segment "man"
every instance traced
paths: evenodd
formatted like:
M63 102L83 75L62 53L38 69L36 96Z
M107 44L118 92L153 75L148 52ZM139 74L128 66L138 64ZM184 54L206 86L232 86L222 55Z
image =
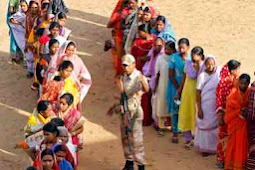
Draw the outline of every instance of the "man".
M128 106L128 112L123 112L122 110L121 117L121 130L122 142L124 153L126 160L126 164L123 170L133 170L134 161L136 161L138 165L139 170L145 170L145 162L144 155L145 157L143 142L143 132L142 127L143 115L143 111L141 106L141 102L142 92L149 92L149 86L146 78L142 74L141 72L136 69L136 62L134 56L130 55L131 54L127 54L122 57L122 64L124 75L119 78L117 82L121 95L125 94L127 98Z

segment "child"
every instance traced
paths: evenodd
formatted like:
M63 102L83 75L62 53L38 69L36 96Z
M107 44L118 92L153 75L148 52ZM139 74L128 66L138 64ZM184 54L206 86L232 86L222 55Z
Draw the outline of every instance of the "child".
M182 81L185 82L183 89L181 93L177 95L181 96L181 103L179 113L178 128L184 133L185 141L185 147L186 149L190 149L193 144L192 141L192 134L195 130L196 120L196 86L197 80L196 82L197 77L200 72L201 67L203 63L204 57L204 52L202 48L197 46L198 47L193 48L191 52L192 60L187 60L186 63L184 76Z
M157 60L156 63L155 71L156 69L156 82L155 89L152 90L153 93L156 93L156 100L154 108L155 107L156 108L155 112L156 114L154 118L154 126L156 127L159 136L164 136L164 134L163 129L166 128L166 118L169 117L167 110L166 92L167 86L167 82L169 73L168 64L170 58L172 54L176 53L175 42L171 41L170 41L166 43L165 48L165 54L161 55Z
M218 123L218 119L216 113L215 115L216 110L215 105L216 107L216 89L218 84L220 80L219 76L220 70L217 66L217 63L215 57L210 55L211 56L207 56L201 69L201 73L198 75L196 89L197 89L196 94L197 111L196 128L195 138L194 142L195 148L199 150L203 156L207 156L211 154L215 154L217 149L217 143Z
M59 12L56 16L54 20L60 25L60 29L59 30L60 34L58 34L66 39L68 39L69 35L70 37L71 31L72 30L70 30L63 26L65 26L65 21L66 23L67 18L66 14L63 12Z
M247 126L247 119L246 121L247 114L247 110L249 99L249 92L250 76L246 74L242 74L239 79L238 87L234 88L231 92L227 98L225 118L225 121L228 126L228 132L229 138L227 142L225 162L225 169L228 170L237 169L244 170L247 158L248 153Z
M68 151L68 147L67 149L64 145L58 144L60 145L55 146L54 149L53 149L56 156L56 159L59 166L61 170L63 169L64 170L72 170L74 169L70 162L67 160L66 159Z
M183 38L178 41L179 48L179 52L174 54L170 57L169 64L169 78L167 90L167 99L168 111L171 115L172 123L172 128L173 136L172 141L173 143L177 143L179 142L178 137L179 130L178 129L178 118L179 106L175 99L174 99L176 95L180 94L180 89L182 89L183 85L182 81L184 72L185 61L190 58L190 56L188 52L189 50L190 44L188 39L187 38ZM180 96L177 97L180 98Z

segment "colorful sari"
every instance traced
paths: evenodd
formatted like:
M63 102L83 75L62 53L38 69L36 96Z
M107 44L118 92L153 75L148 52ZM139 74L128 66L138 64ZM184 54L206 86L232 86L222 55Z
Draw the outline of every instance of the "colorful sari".
M72 75L75 80L80 80L81 91L80 102L82 102L86 96L92 84L91 76L86 66L83 61L78 55L74 54L71 56L67 56L65 53L67 46L72 42L76 45L75 42L72 41L67 41L64 45L60 50L60 56L57 62L58 62L59 67L61 65L63 61L67 60L72 62L74 66L73 74Z
M196 124L196 130L194 144L196 149L203 153L216 153L217 147L218 122L218 120L215 110L216 112L216 90L220 77L219 79L220 70L217 66L217 62L213 56L210 56L206 58L204 63L202 67L202 73L198 75L196 89L201 91L201 103L203 115L203 117L201 120L197 115ZM205 71L205 64L208 59L214 59L216 65L213 73L209 74Z
M249 89L244 93L243 93L238 89L240 88L234 88L231 92L227 98L226 108L225 119L226 123L228 126L228 133L229 137L228 138L226 150L225 165L225 169L228 170L244 170L247 158L248 150L247 129L247 122L246 118L240 118L240 116L242 108L246 108L248 107L249 95Z
M252 170L255 169L255 82L254 82L251 87L250 90L249 102L248 109L247 123L249 146L249 157L247 161L246 169L248 170Z
M167 101L168 113L170 113L172 117L172 130L174 133L178 133L179 132L178 127L178 115L179 107L174 101L174 96L176 95L177 91L177 90L172 83L168 75L167 95L166 96ZM185 62L182 58L180 53L176 53L172 55L169 60L169 69L173 69L174 71L174 77L178 84L179 85L181 84L183 77L184 72ZM190 59L190 55L188 55L188 59Z
M226 107L227 97L230 93L235 84L230 72L228 68L228 67L227 63L222 69L220 75L220 81L217 87L216 96L216 113L217 113L222 110L223 111L225 112ZM227 124L224 124L224 126L220 126L219 129L218 139L217 150L217 158L220 163L224 163L225 157L225 153L226 143L228 135L227 130Z
M38 102L44 100L50 101L53 104L57 104L59 97L66 93L71 93L74 97L74 101L73 105L75 108L78 104L80 100L80 87L78 83L71 77L69 77L64 80L60 81L58 81L52 80L43 87L42 95L38 101Z
M142 57L143 57L147 56L149 52L153 46L153 42L155 41L156 37L152 35L151 38L145 40L141 38L136 38L133 44L133 46L131 50L131 54L135 57L136 61L136 68L141 71L143 66L144 66L145 62L146 61L142 61Z

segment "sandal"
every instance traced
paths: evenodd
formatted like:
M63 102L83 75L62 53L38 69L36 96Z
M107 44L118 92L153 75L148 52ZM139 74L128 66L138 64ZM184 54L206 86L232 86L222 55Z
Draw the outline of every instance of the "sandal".
M165 135L165 134L162 130L158 130L157 133L159 137L164 137Z
M185 147L188 151L189 150L193 147L193 141L188 141L190 142L185 143Z
M179 143L179 141L178 137L172 137L172 143L177 144Z

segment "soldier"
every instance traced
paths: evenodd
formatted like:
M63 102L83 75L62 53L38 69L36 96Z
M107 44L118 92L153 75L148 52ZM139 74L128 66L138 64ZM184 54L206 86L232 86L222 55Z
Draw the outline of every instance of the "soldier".
M122 101L121 124L121 132L122 142L124 153L126 160L126 164L123 170L133 170L134 161L137 162L139 170L145 170L145 160L144 155L145 157L143 142L143 131L142 127L143 115L143 111L141 105L141 99L143 92L149 92L149 87L147 79L143 76L141 72L136 69L135 59L131 54L127 54L122 57L122 64L124 75L119 78L117 82L122 97ZM125 100L126 102L126 110L125 107Z

